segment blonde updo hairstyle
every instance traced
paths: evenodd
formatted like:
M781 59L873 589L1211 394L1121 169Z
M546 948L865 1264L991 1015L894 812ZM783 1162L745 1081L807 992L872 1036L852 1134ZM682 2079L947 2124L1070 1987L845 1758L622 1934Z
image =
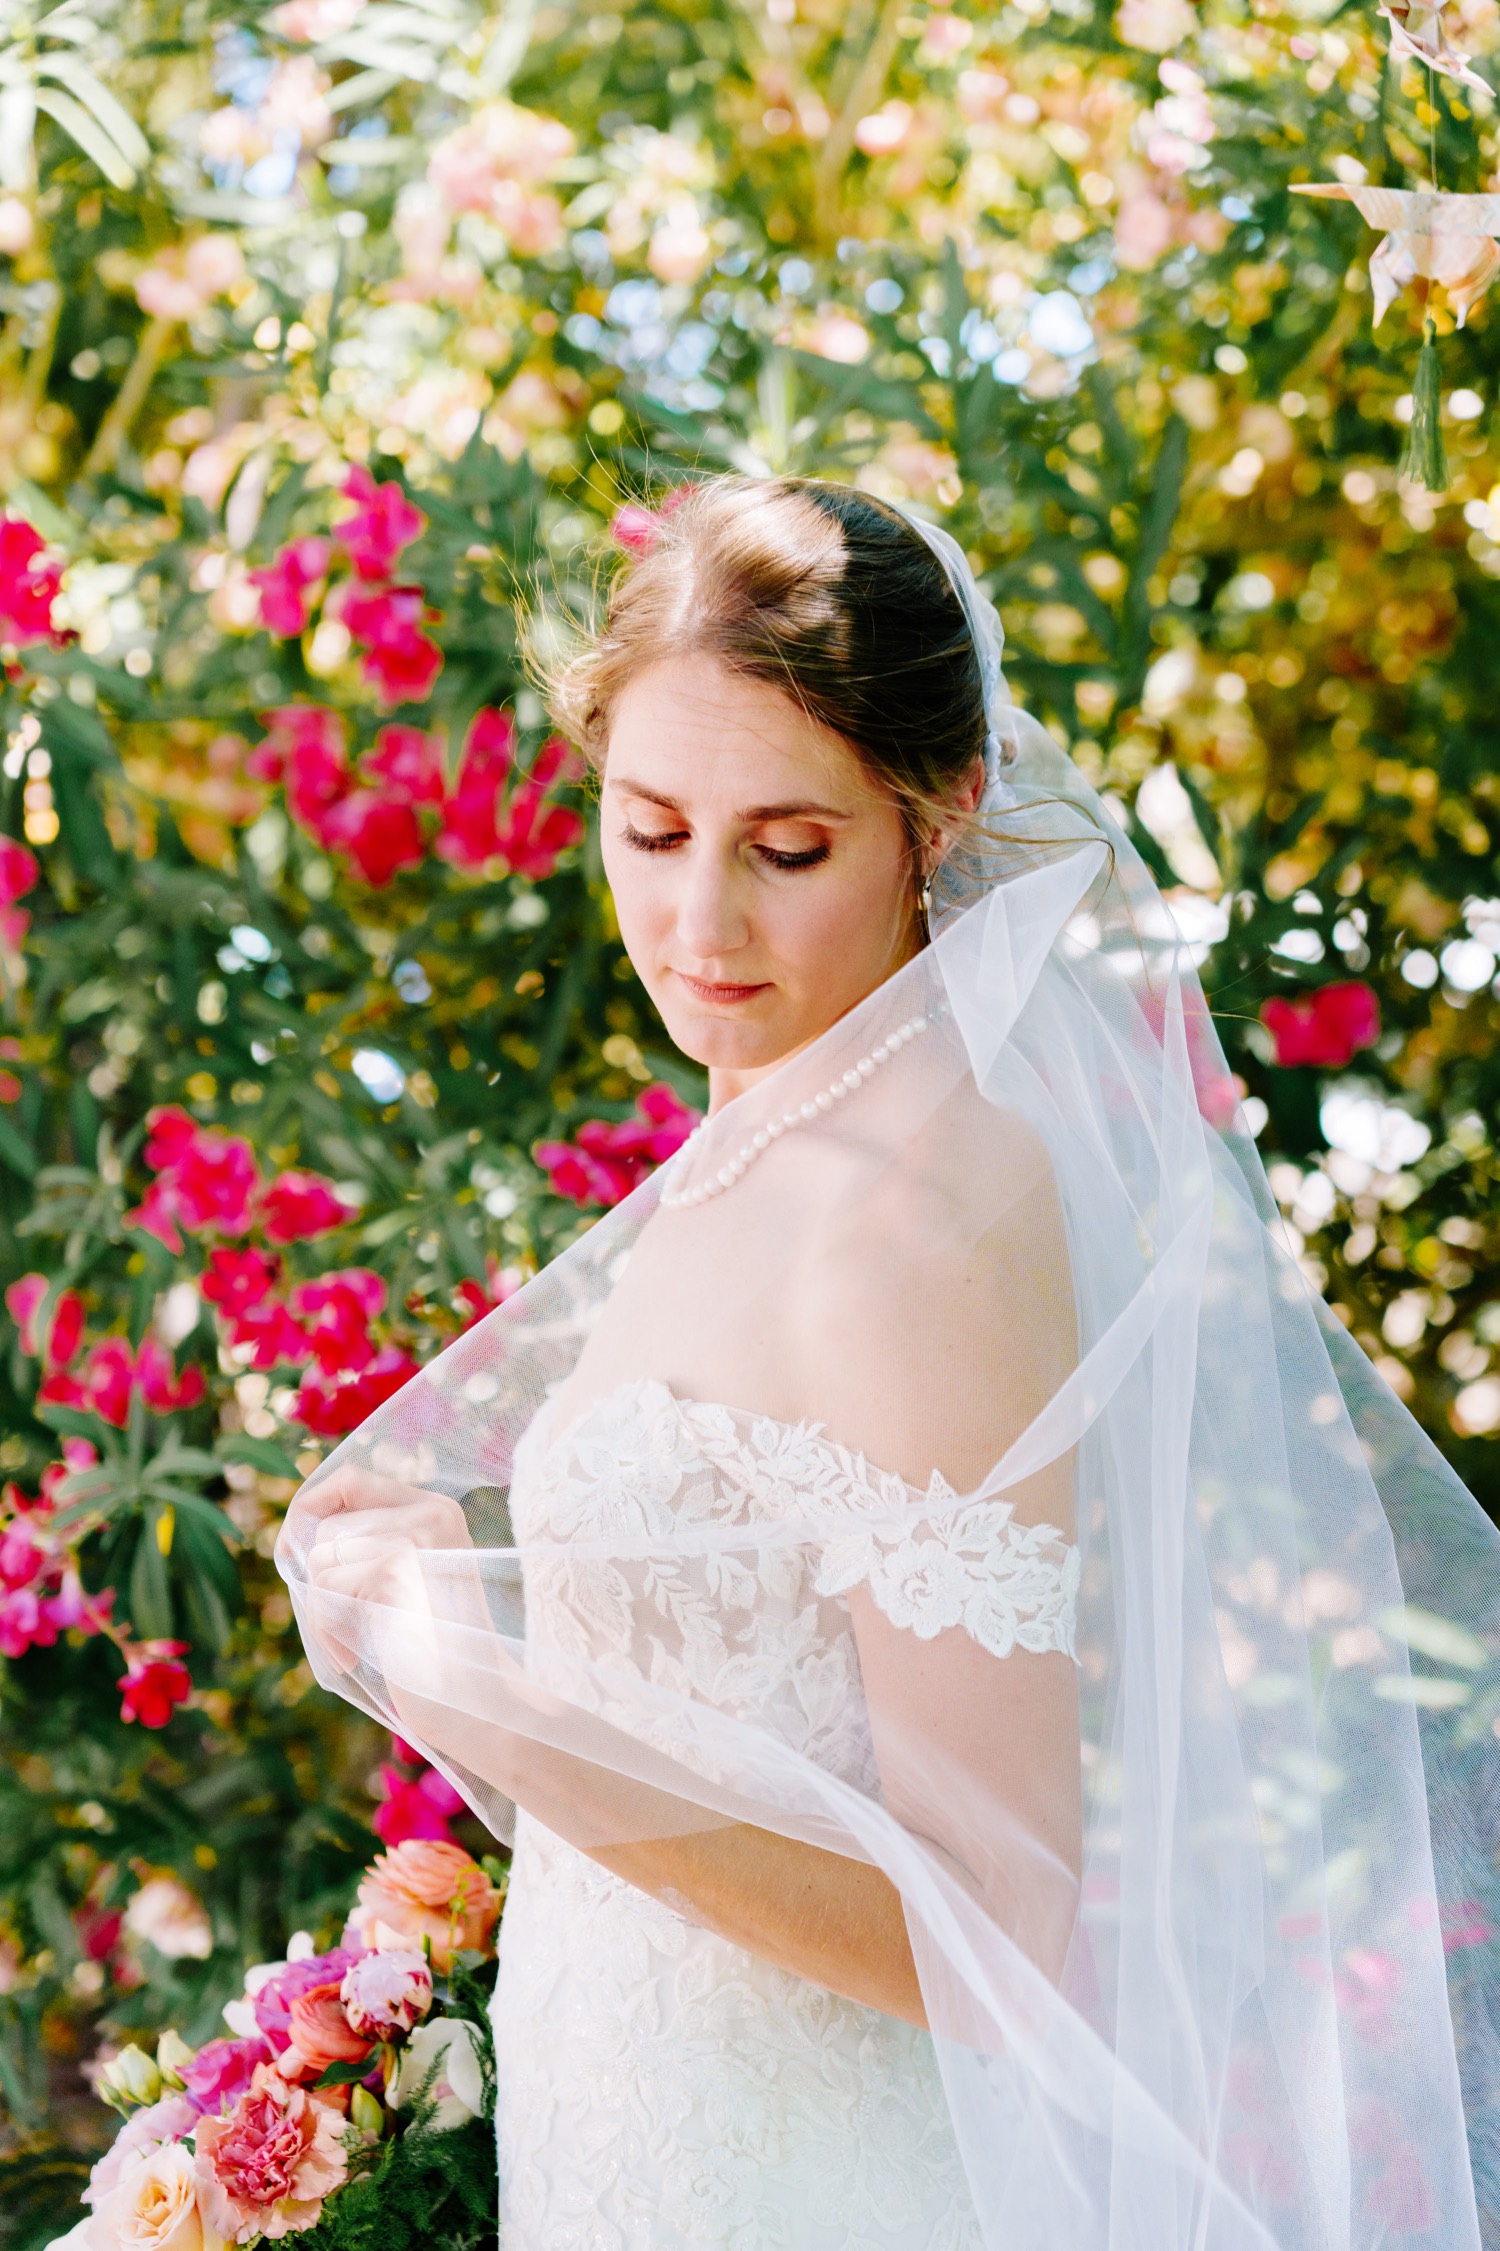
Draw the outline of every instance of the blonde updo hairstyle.
M953 835L958 801L982 764L987 727L980 670L966 616L939 559L902 514L861 492L808 479L722 476L694 485L658 514L652 544L626 558L613 581L601 630L547 680L552 717L598 772L603 768L613 708L628 682L662 660L700 653L749 678L770 684L847 742L904 813L916 869L939 829Z

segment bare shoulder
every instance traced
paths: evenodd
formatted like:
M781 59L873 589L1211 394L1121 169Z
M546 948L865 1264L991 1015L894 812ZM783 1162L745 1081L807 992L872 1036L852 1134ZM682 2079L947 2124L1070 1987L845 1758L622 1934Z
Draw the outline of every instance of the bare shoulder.
M809 1412L880 1463L922 1484L935 1467L963 1490L974 1486L1064 1380L1076 1358L1076 1325L1065 1231L1053 1171L1042 1136L1018 1113L992 1106L970 1085L960 1087L882 1169L866 1193L813 1232L799 1261L788 1312Z

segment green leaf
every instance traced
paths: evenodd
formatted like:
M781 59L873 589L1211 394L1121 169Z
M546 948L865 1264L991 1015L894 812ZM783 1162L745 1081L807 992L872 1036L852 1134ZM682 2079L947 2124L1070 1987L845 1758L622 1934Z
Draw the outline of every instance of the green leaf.
M123 190L133 185L137 172L110 136L85 108L69 94L57 89L42 87L36 93L36 108L53 118L94 162L113 186Z
M140 172L150 163L151 150L146 138L119 100L99 79L74 57L49 55L37 63L38 75L54 78L77 98L111 137L126 162Z
M219 1461L246 1464L272 1476L300 1480L302 1474L292 1456L275 1441L253 1437L243 1433L236 1433L218 1440L215 1451Z
M372 2046L366 2057L358 2062L337 2061L329 2065L315 2083L315 2090L354 2085L363 2080L371 2072L377 2050Z

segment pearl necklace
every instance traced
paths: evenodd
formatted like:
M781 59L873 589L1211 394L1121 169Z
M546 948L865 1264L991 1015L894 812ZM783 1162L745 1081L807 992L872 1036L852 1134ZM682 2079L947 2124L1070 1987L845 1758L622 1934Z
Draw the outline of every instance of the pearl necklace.
M861 1086L910 1041L938 1022L947 1010L937 1007L915 1016L893 1030L885 1040L822 1091L801 1104L793 1106L761 1128L703 1184L678 1192L665 1187L659 1199L662 1206L673 1209L688 1208L728 1191L776 1140L799 1125L812 1123ZM676 1179L685 1168L691 1150L706 1128L706 1123L696 1128L671 1162L671 1178Z

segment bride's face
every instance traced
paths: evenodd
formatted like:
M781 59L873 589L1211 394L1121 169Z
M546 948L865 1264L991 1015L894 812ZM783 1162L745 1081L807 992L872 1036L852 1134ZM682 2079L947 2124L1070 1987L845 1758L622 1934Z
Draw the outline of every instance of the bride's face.
M665 660L634 679L615 704L601 792L603 853L624 943L676 1046L722 1078L715 1094L727 1093L819 1035L911 955L918 941L912 846L901 815L846 742L769 685L741 677L708 657Z

